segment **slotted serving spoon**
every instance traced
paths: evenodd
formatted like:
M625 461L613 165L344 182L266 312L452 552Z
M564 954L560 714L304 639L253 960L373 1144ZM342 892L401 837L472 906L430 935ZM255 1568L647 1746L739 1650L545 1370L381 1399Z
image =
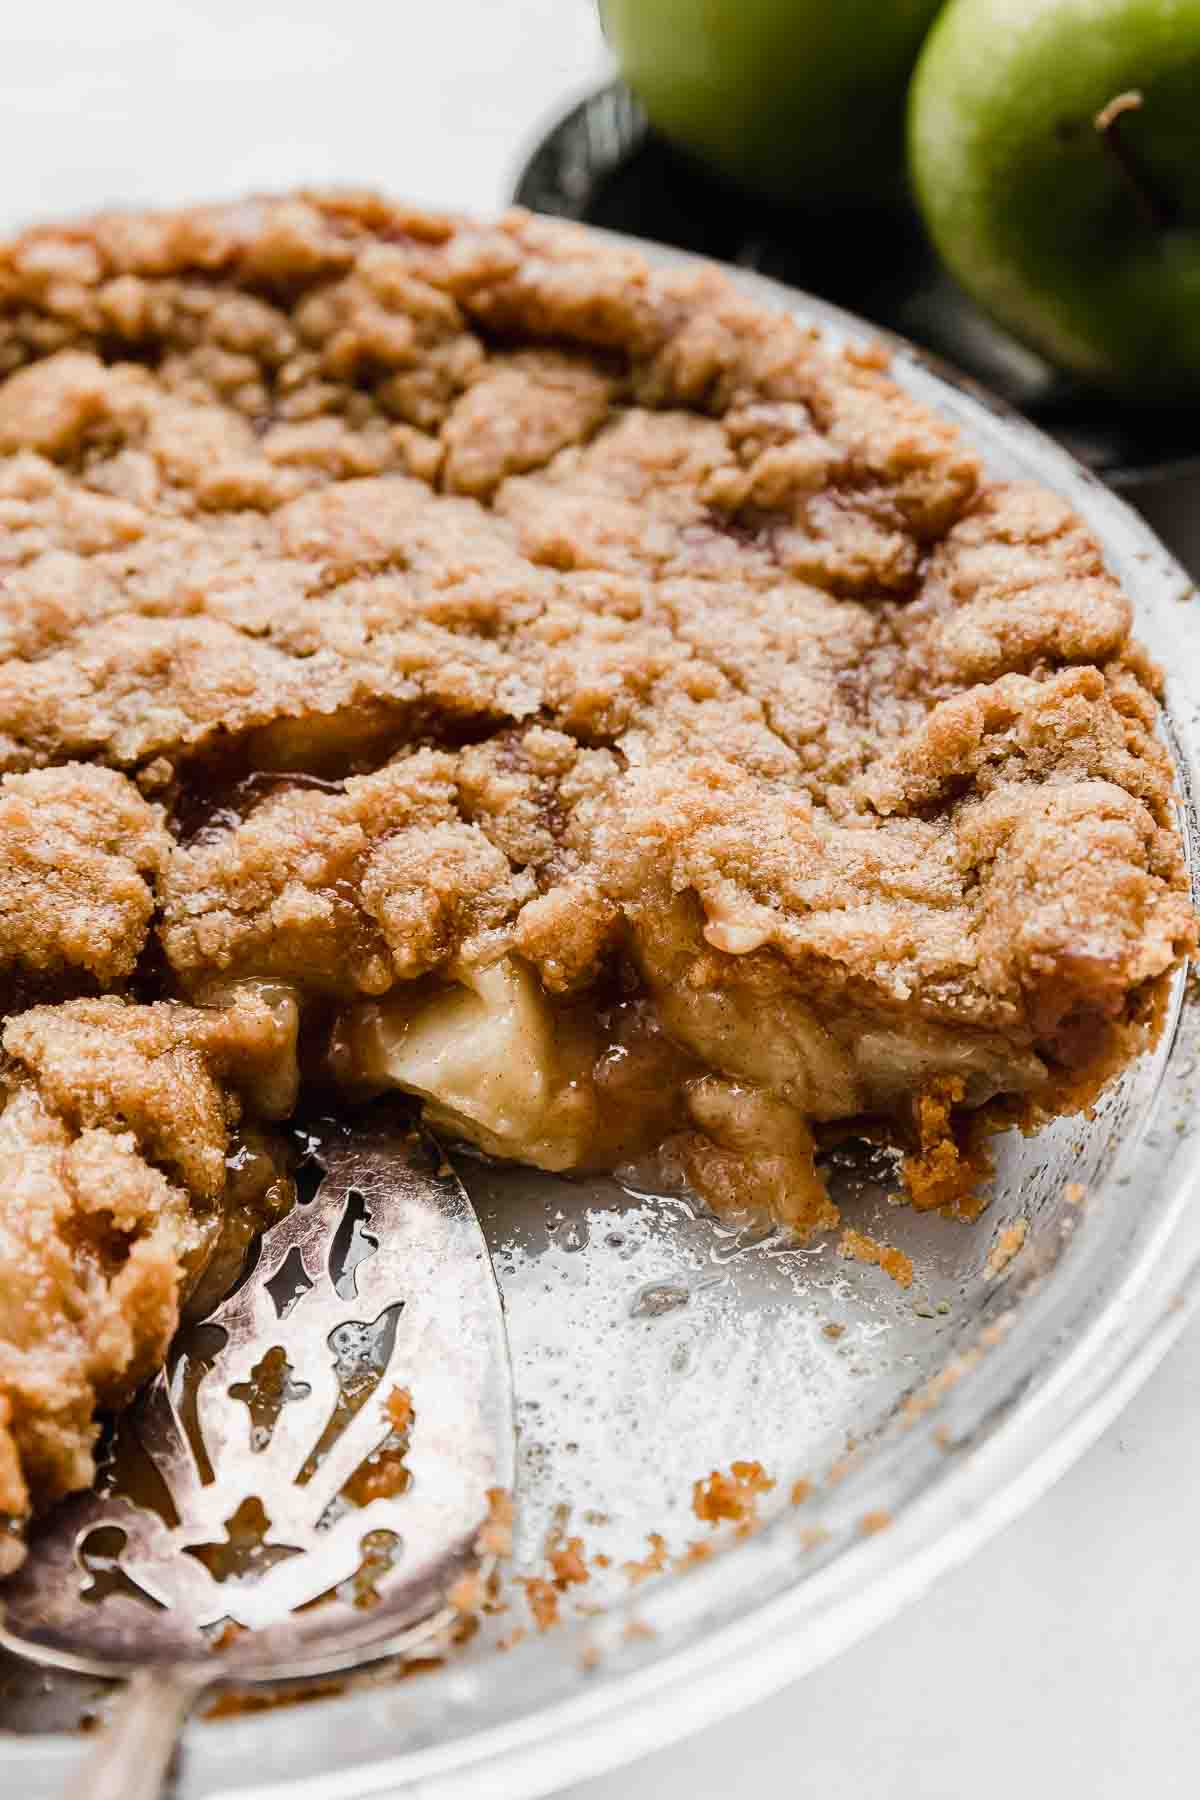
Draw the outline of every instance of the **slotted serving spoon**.
M390 1126L324 1138L313 1152L323 1174L315 1193L264 1234L253 1272L189 1335L122 1424L126 1473L62 1504L33 1535L27 1561L0 1591L0 1642L39 1663L130 1680L107 1731L70 1793L77 1800L157 1800L183 1723L201 1696L216 1685L309 1678L427 1646L460 1619L448 1595L460 1576L487 1567L492 1545L485 1523L512 1486L514 1443L511 1379L500 1299L486 1245L467 1195L431 1139L416 1130Z

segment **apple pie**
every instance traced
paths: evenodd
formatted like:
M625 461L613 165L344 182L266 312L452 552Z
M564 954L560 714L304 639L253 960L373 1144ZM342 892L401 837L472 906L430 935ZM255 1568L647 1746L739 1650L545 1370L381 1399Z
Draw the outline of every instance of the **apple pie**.
M118 1407L163 1359L183 1309L216 1297L293 1194L284 1130L301 1095L409 1093L439 1132L544 1170L614 1169L656 1154L714 1207L758 1210L805 1236L837 1221L814 1155L838 1133L871 1132L897 1147L913 1204L967 1213L980 1204L988 1131L1081 1109L1152 1037L1167 977L1194 940L1169 762L1157 735L1159 675L1130 636L1130 606L1080 520L1051 492L986 481L968 445L890 380L882 353L832 349L708 269L660 270L598 237L517 214L484 226L339 193L34 228L0 248L0 1507L0 1562L15 1563L28 1512L92 1480L97 1411Z

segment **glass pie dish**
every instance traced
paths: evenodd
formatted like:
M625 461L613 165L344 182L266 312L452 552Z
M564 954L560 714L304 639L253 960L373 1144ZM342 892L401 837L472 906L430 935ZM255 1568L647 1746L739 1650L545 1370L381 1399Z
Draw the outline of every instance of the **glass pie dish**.
M482 1638L444 1666L403 1682L368 1680L297 1710L252 1712L193 1728L180 1795L266 1800L273 1795L447 1795L472 1791L483 1766L494 1794L539 1795L665 1742L811 1668L890 1614L1035 1496L1086 1445L1161 1355L1193 1304L1200 1230L1188 1214L1197 1136L1189 1104L1197 1025L1197 1001L1178 975L1159 1043L1102 1096L1092 1119L1062 1119L1033 1137L1000 1140L992 1204L975 1223L956 1224L889 1205L887 1165L849 1153L834 1178L846 1223L912 1257L913 1284L764 1230L737 1229L677 1200L465 1158L459 1164L484 1222L506 1300L522 1426L518 1566L536 1567L538 1548L563 1519L615 1573L587 1588L601 1606L496 1655ZM892 368L901 385L959 425L995 476L1036 479L1065 497L1085 519L1136 607L1136 633L1168 671L1165 727L1182 798L1189 867L1195 868L1196 706L1187 685L1200 645L1191 585L1136 516L1040 434L900 344ZM695 1532L692 1482L739 1459L756 1461L774 1484L757 1509L761 1528L722 1551L633 1588L617 1574L657 1532L676 1550ZM13 1792L54 1794L79 1746L52 1732L92 1697L5 1670L5 1715L16 1731L0 1744L0 1772ZM751 294L846 343L878 336L834 309L754 276L736 275Z

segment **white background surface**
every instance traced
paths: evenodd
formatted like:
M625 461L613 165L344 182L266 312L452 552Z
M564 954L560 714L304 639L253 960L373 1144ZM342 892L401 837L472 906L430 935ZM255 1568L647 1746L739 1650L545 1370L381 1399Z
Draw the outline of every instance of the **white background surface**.
M1200 1574L1195 1547L1200 1468L1200 1327L1194 1327L1109 1435L1030 1514L876 1637L782 1695L645 1763L573 1790L579 1800L697 1800L743 1792L760 1800L808 1794L831 1800L1010 1800L1014 1794L1111 1800L1195 1794L1200 1783ZM0 224L82 209L107 201L165 201L332 179L381 185L423 203L490 210L506 199L514 170L540 124L594 82L606 63L590 0L285 0L261 7L229 0L0 3ZM1152 508L1157 523L1200 570L1200 496L1159 495Z

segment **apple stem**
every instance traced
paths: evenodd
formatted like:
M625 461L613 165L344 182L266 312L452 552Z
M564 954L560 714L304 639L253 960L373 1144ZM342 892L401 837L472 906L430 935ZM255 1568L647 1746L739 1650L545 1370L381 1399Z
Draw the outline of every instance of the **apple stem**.
M1154 186L1143 164L1124 136L1122 121L1127 113L1141 110L1144 96L1137 90L1129 90L1114 97L1095 116L1093 124L1133 194L1148 223L1156 230L1166 229L1174 222L1174 212Z

